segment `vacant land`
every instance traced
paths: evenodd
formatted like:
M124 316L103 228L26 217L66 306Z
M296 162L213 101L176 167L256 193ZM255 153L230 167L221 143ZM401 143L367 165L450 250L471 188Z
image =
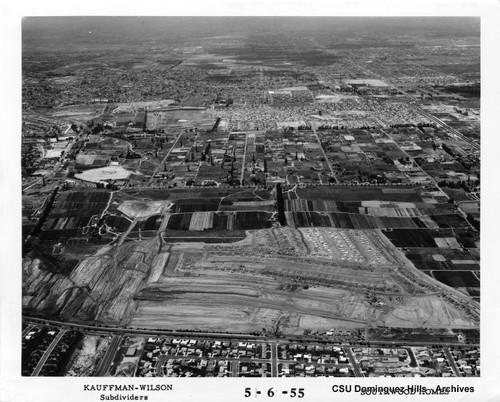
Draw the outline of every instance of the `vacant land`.
M103 183L107 184L108 180L119 180L128 179L132 173L120 166L109 166L101 168L91 169L79 174L75 174L75 177L85 181L96 183Z
M407 260L376 231L355 231L327 228L300 229L278 228L250 232L246 241L225 245L171 246L169 260L161 276L155 273L156 282L151 280L135 297L138 307L130 320L133 325L141 327L188 329L245 332L263 328L268 332L276 331L297 334L306 329L326 329L339 324L362 327L368 325L409 326L417 325L434 326L475 326L478 318L464 313L459 307L443 299L438 293L426 295L422 288L428 284L409 281L404 272L413 269Z
M79 348L76 352L69 364L67 369L66 376L91 376L95 374L100 361L103 357L111 341L110 337L94 335L85 335Z

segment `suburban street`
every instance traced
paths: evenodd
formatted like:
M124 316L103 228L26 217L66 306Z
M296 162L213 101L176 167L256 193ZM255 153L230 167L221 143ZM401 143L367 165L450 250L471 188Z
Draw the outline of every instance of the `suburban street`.
M32 376L38 376L40 372L47 360L53 350L57 344L61 339L63 336L67 331L63 329L59 331L59 332L50 344L39 361L32 374Z
M451 354L448 348L449 347L444 347L443 349L447 359L448 360L453 371L457 377L460 377L461 375L456 364L455 360Z
M345 347L347 348L343 348L344 350L347 354L352 365L356 377L364 377L364 376L359 367L358 363L357 363L355 358L350 347Z
M123 335L116 335L111 342L110 346L109 346L103 359L100 364L96 376L104 376L109 375L109 370L113 361L113 359L123 338Z

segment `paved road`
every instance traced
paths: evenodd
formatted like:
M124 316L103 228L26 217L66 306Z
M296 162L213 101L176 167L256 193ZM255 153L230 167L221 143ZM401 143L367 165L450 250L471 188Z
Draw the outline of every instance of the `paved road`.
M331 164L325 151L320 140L319 136L314 128L312 128L312 130L314 133L322 151L323 155L330 170L331 174L335 180L336 183L338 183L338 180L335 174Z
M240 183L241 184L243 183L245 170L246 156L247 152L248 136L250 134L246 133L245 134L245 141L243 158L241 170Z
M437 182L434 177L433 177L426 172L415 160L413 156L409 154L404 150L400 148L400 149L408 159L412 162L414 167L418 169L418 171L428 178L431 183L440 189ZM397 143L397 142L392 136L390 133L386 133L388 137ZM442 192L445 196L449 198L447 194L443 192Z
M38 184L43 181L43 178L41 178L33 182L22 188L22 191L25 191Z
M110 346L109 346L103 359L100 364L95 376L107 376L112 363L119 346L124 335L116 335L111 342Z
M50 344L49 346L39 361L33 372L31 376L38 376L40 372L47 360L53 350L57 344L61 339L63 336L67 331L68 330L62 329L56 336Z
M139 219L138 218L134 218L134 219L131 223L127 229L122 235L119 240L117 244L117 247L121 246L126 239L128 235L129 235L133 228L135 226Z
M37 325L45 325L58 326L66 328L70 328L76 330L87 330L95 333L112 334L132 334L148 336L170 336L203 337L229 340L233 339L250 340L265 340L264 336L253 335L249 334L238 334L209 332L201 333L155 329L126 328L109 326L102 325L98 326L93 325L59 321L25 316L22 318L26 321L34 323Z
M231 361L231 376L234 377L238 377L239 361L236 359L235 359Z
M410 104L413 108L416 111L422 115L432 120L440 125L455 136L467 143L476 150L480 150L480 145L470 140L461 133L448 125L440 119L428 112L420 108L419 106ZM375 77L385 82L392 88L400 92L409 97L415 101L419 101L418 97L405 91L396 85L391 82L387 77L384 77L356 63L349 59L346 59L350 64L366 73Z
M22 332L22 337L25 337L34 327L34 325L31 325L31 324L27 326Z
M174 142L174 143L160 163L151 176L151 178L146 185L146 186L150 186L152 182L153 182L155 178L154 177L156 174L162 167L166 161L171 152L175 147L178 141L182 135L184 131L182 130L179 134Z
M447 347L444 347L443 350L450 364L450 366L457 377L461 377L461 375L456 364L455 360Z
M349 359L351 363L356 377L364 377L364 375L361 371L359 366L352 352L350 347L345 347L347 348L343 348L349 357Z
M288 337L287 339L266 338L266 336L245 334L227 334L207 332L201 333L152 329L125 328L109 326L98 326L44 319L25 316L23 319L28 322L37 326L42 325L58 326L66 330L73 330L88 331L95 334L112 335L122 336L127 335L131 335L161 337L183 336L193 338L198 338L233 341L235 340L248 341L262 341L270 344L278 342L283 344L294 343L316 344L319 342L326 342L333 345L348 347L366 347L367 343L351 343L347 341L319 339L313 338L309 339ZM479 344L471 343L429 341L425 342L420 341L418 342L405 340L399 341L366 340L371 346L376 345L391 347L420 346L433 346L438 345L442 347L449 346L481 347ZM275 348L274 351L277 357L277 351ZM258 360L268 360L266 359L255 359ZM273 353L272 347L270 352Z
M161 224L160 225L157 231L157 235L158 234L162 233L166 229L169 219L170 215L171 215L168 211L168 210L172 204L168 204L168 205L163 206L161 214L163 215Z
M64 151L64 158L68 154L72 147L75 143L80 137L80 134L77 134L74 139L69 142ZM48 178L53 176L59 171L61 166L61 162L57 162L54 166L52 170L49 174L45 176L45 179L49 179ZM25 191L38 184L43 181L43 178L40 178L40 179L33 182L22 188L22 191Z
M271 376L274 377L278 377L278 372L277 361L278 357L277 344L276 342L272 342L270 343L271 351Z
M222 361L231 363L231 373L232 377L238 377L239 365L241 363L261 363L264 365L270 361L266 359L257 359L245 357L241 358L234 358L221 356L208 358L213 361ZM169 359L193 359L199 361L209 359L205 356L193 355L185 355L180 354L176 355L160 355L155 365L155 370L158 376L165 376L163 369Z
M476 150L480 150L480 145L470 140L457 130L451 127L444 122L440 119L428 112L413 104L414 109L421 114L437 123L452 134L455 138L456 137L465 142L469 145Z

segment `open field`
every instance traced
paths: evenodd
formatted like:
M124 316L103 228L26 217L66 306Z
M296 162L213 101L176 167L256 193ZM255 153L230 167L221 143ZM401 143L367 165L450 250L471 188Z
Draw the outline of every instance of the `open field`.
M158 129L167 126L178 125L181 127L207 127L212 125L215 121L209 112L203 109L199 110L198 109L180 108L160 111L153 111L148 114L148 120L147 127L150 129Z
M110 372L114 377L134 377L135 375L142 351L146 342L146 338L136 337L125 337L116 353Z
M131 324L139 327L187 329L222 330L228 328L241 333L262 328L298 335L306 329L326 329L342 322L349 326L363 327L370 324L404 326L424 325L433 326L476 326L476 318L466 314L458 307L435 294L426 295L420 287L425 285L406 279L402 265L405 260L377 231L352 231L328 228L278 229L249 231L249 237L242 242L230 244L186 246L175 245L171 248L168 263L156 282L152 281L135 296L138 306L131 319Z
M406 326L476 326L477 318L472 311L464 312L460 298L444 289L431 277L419 277L415 268L379 231L324 228L274 228L248 231L246 239L233 243L172 243L168 251L163 250L158 238L102 248L97 254L83 259L69 275L50 274L37 268L37 259L24 264L25 291L24 304L27 311L49 312L74 319L127 324L141 327L179 329L202 329L220 331L250 332L264 328L268 331L299 334L306 329L328 329L343 321L349 326L383 325ZM429 286L435 290L429 293Z
M23 301L26 309L43 313L55 314L65 318L119 323L126 319L134 308L133 296L141 287L148 277L154 257L159 247L157 239L138 243L127 243L119 247L104 247L96 254L82 260L69 276L53 274L38 268L39 260L26 261L23 271L25 295Z
M268 228L272 226L272 220L273 214L259 211L241 211L237 212L199 212L179 214L172 214L167 225L167 229L195 231L214 230L232 231L233 230L246 230Z
M480 53L481 22L478 17L392 18L276 17L270 18L28 17L23 19L21 156L23 245L22 249L23 375L119 376L336 377L480 375L479 350L461 346L479 342L480 300L481 109Z
M357 214L338 212L286 212L287 223L291 226L297 227L308 226L314 226L331 227L347 229L379 229L414 228L426 228L426 222L416 217L407 217L376 216L364 214ZM436 227L431 223L432 228Z
M90 169L82 173L75 174L75 177L81 180L96 183L107 183L108 180L124 180L129 178L132 173L126 169L120 166L109 166L101 168Z
M412 261L412 262L418 269L426 271L437 270L480 270L479 259L468 250L462 250L438 248L413 248L405 252L406 257Z
M79 347L69 364L67 369L66 376L90 376L94 375L98 367L99 362L103 357L111 341L110 337L94 335L85 335Z
M406 187L398 188L394 188L344 186L340 187L318 187L298 188L295 195L300 198L311 199L326 199L334 201L373 201L371 200L380 201L407 202L411 203L416 202L423 203L422 198L419 193L419 188Z
M168 203L166 203L155 201L130 200L132 201L124 201L119 205L118 210L123 213L130 218L145 218L160 213L164 207L168 207Z
M48 233L73 227L83 231L94 228L109 245L85 257L64 276L56 269L50 274L39 267L36 257L25 264L25 288L24 305L27 311L55 312L62 317L117 323L150 328L224 330L228 328L238 332L266 331L299 334L308 329L324 330L343 322L349 327L377 325L388 326L475 327L477 323L477 306L467 307L467 303L478 294L477 256L461 250L463 245L475 244L477 240L454 216L449 203L424 202L431 196L418 187L383 188L328 187L288 188L282 207L275 199L278 190L236 189L231 188L147 189L84 193L94 215L79 223L68 218L68 212L81 213L80 192L63 192L57 197L47 223ZM277 209L283 211L289 227L279 227ZM434 257L430 259L419 251L423 247L432 248ZM409 261L398 248L415 249ZM449 276L446 270L460 272L460 277ZM461 293L450 293L452 287Z

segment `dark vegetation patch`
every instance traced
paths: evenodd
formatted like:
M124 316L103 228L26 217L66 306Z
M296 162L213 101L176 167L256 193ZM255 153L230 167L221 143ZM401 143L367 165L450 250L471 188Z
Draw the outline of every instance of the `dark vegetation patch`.
M287 212L288 225L299 227L304 226L316 226L331 227L347 229L364 229L395 228L426 228L425 224L418 218L404 218L382 217L360 214L336 212Z
M51 252L53 247L47 248L37 245L35 245L32 250L30 254L32 259L39 259L41 262L40 268L55 274L69 275L72 271L78 264L79 260L63 255L54 256Z
M401 188L399 192L391 187L389 192L384 192L382 187L341 186L323 187L317 187L301 188L297 189L298 198L317 199L325 199L337 202L342 201L355 201L357 202L375 200L384 201L407 202L423 202L421 196L411 187ZM292 199L288 194L289 199Z
M147 231L151 231L155 233L159 228L161 224L163 217L163 215L159 214L152 216L145 220L136 222L136 223L132 229L132 232L136 232L140 230L145 233L141 233L142 235L146 235L145 232Z
M460 215L456 214L448 214L444 215L432 215L431 218L437 223L440 228L458 228L456 227L468 228L469 226L468 222Z
M45 231L40 233L39 238L42 241L53 241L60 240L62 243L69 239L75 237L79 237L82 233L82 229L64 229L62 230L53 230Z
M183 230L187 231L188 230L192 215L191 213L187 213L185 214L173 214L170 218L167 225L167 229L178 230Z
M69 216L56 218L49 218L46 222L43 228L43 231L57 230L70 229L81 228L87 226L87 225L91 218L92 217L87 215L79 216L73 216Z
M137 239L152 238L158 235L156 230L142 230L142 229L139 231L132 231L128 234L127 239L133 239L133 240Z
M193 231L167 230L163 232L163 239L167 242L194 242L217 243L230 243L242 240L246 237L245 231L239 230L231 230L233 231L222 230L202 231L204 232Z
M466 288L468 293L473 297L478 298L480 297L480 292L479 288L468 288L470 287Z
M465 248L467 248L472 249L477 248L476 242L480 241L479 240L479 232L477 231L473 231L469 229L465 229L458 228L454 229L455 236L460 244Z
M427 229L394 229L392 230L387 230L383 231L384 235L397 247L402 248L421 247L434 248L437 246L433 238L438 236L440 232Z
M175 201L173 206L171 210L176 213L199 212L206 211L217 211L220 202L220 198L190 198L188 199L180 199Z
M258 211L239 211L237 212L219 212L213 214L212 228L203 229L203 232L209 231L240 230L263 229L272 227L272 223L270 220L272 214L268 212ZM167 229L172 230L181 230L188 231L193 217L193 213L185 213L181 214L172 214L167 225Z
M244 212L236 212L236 215L233 228L231 229L240 230L244 230L271 228L272 222L270 220L271 214L266 212L256 211L246 211Z
M130 226L131 222L129 219L119 216L111 215L107 215L105 218L104 223L111 228L111 230L115 231L122 232L126 231L129 226Z
M247 196L257 199L259 198L252 195L252 190L244 191L238 188L226 188L195 187L191 188L167 189L144 189L140 190L134 189L127 189L122 191L118 194L118 198L121 197L125 199L133 199L142 198L156 201L161 200L168 200L173 201L192 198L195 199L212 199L225 197L235 195L233 200L239 200L239 196L235 193L247 194ZM269 194L271 190L262 190Z
M441 282L449 286L454 288L469 287L479 287L479 281L476 277L473 272L469 271L434 271L433 274L434 277Z
M469 330L457 330L442 328L408 328L386 327L373 327L368 329L368 338L372 340L404 342L404 341L428 343L439 342L443 342L452 343L457 342L457 337L459 332L463 333ZM475 343L479 341L479 331L475 330L472 332L467 332L466 336L469 342Z
M414 264L416 268L426 271L435 270L479 270L479 261L474 264L455 264L451 261L477 260L474 256L467 251L438 248L413 248L405 252L406 257ZM444 262L439 260L444 259Z

